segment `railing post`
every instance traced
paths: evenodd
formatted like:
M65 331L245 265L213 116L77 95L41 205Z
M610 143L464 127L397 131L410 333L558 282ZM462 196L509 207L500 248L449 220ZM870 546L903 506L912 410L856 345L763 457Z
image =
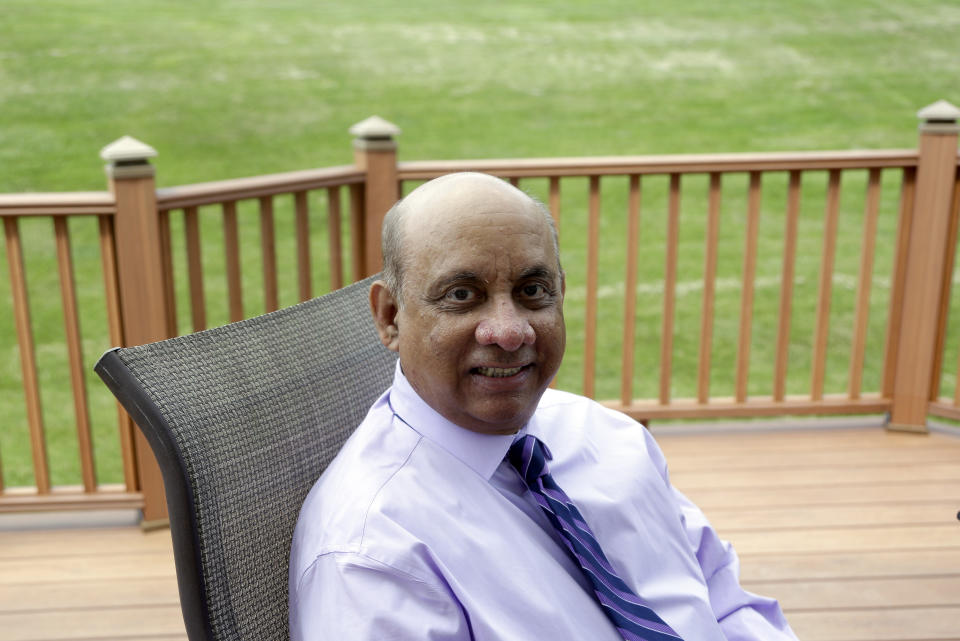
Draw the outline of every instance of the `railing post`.
M358 230L363 242L354 245L354 251L362 251L363 276L368 276L380 271L382 266L381 243L381 228L384 215L399 198L400 193L397 171L397 144L395 138L401 131L397 126L377 116L373 116L352 126L349 131L354 137L353 145L356 165L367 172L364 193L363 221L358 221L362 228Z
M160 244L160 232L154 175L155 171L148 159L158 154L152 147L126 136L101 149L101 157L108 162L106 169L110 190L114 195L117 212L115 220L115 247L124 345L134 345L162 340L168 337ZM135 449L139 486L144 498L143 526L147 528L167 521L167 510L160 470L142 433L136 430Z
M927 432L926 417L934 374L937 326L942 302L941 284L947 251L947 241L952 193L956 174L959 108L941 100L921 110L917 115L921 119L917 173L912 222L909 236L904 291L891 412L888 429L906 431Z

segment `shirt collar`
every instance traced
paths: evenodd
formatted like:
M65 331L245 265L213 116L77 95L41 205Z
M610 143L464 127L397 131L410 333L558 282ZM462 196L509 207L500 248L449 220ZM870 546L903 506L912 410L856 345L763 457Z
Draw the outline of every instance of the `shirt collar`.
M402 371L398 360L396 366L393 384L390 390L388 402L395 416L422 436L430 440L468 466L485 479L489 480L507 452L517 435L491 435L478 433L461 427L445 418L426 403L412 387Z

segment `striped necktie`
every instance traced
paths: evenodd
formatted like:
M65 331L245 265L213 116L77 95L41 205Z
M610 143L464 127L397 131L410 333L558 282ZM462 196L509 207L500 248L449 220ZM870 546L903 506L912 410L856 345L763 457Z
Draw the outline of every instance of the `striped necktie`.
M554 481L547 468L547 460L552 458L547 447L532 435L525 435L511 446L506 458L519 472L538 504L561 535L569 551L578 562L593 585L595 594L605 612L627 641L664 641L680 639L679 635L636 595L616 573L609 563L593 533L571 500Z

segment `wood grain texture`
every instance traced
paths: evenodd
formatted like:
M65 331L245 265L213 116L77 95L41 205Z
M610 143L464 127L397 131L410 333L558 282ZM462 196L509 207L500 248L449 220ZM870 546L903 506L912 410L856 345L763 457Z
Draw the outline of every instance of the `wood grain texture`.
M670 403L671 393L674 325L676 302L676 283L679 235L680 197L680 174L671 174L670 179L667 230L665 254L663 308L661 330L661 338L659 394L659 403L664 406Z
M35 481L38 494L48 494L51 488L42 409L29 302L19 228L19 222L16 218L8 217L3 219L12 299L20 358L23 387L25 397ZM0 490L4 486L0 480Z
M747 399L750 358L754 292L760 209L762 175L758 172L751 172L749 182L747 220L745 233L742 276L741 298L736 366L735 399L741 403Z
M701 306L701 326L698 356L697 399L699 403L708 403L709 397L713 329L714 321L714 303L718 246L721 196L721 173L711 173L708 200L708 219L705 237L703 290Z
M591 398L594 394L595 378L597 331L598 271L600 235L600 222L601 204L600 181L598 177L591 177L589 183L588 210L587 279L586 286L587 292L585 323L583 386L583 394Z
M797 235L801 190L801 175L799 171L791 171L789 177L789 183L784 235L784 252L781 273L781 285L779 305L777 342L773 397L776 401L783 401L786 395L786 380L788 363L794 275L796 256Z
M627 247L627 259L624 296L624 318L621 372L621 402L627 404L631 403L633 392L635 337L637 266L638 260L639 221L641 190L639 176L630 176L629 181Z
M956 522L960 498L960 438L942 435L894 434L876 428L821 431L786 431L762 433L670 435L666 426L656 434L670 464L672 482L702 508L721 536L733 543L741 558L741 581L748 590L777 598L796 633L803 640L851 641L956 639L960 630L960 523Z

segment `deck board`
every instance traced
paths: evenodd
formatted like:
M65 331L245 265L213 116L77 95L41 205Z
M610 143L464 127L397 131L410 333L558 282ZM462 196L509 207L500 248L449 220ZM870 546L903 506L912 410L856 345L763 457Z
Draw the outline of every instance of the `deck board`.
M824 604L829 602L831 609L876 608L878 603L895 603L900 607L956 606L960 589L960 576L926 576L912 577L889 577L866 579L831 578L823 580L796 581L744 582L743 586L752 592L775 595L786 611L815 610L824 609Z
M851 429L815 432L744 433L673 435L664 427L657 436L671 466L671 481L702 508L721 535L731 541L741 556L742 580L747 589L778 598L793 628L803 641L907 641L960 639L960 489L960 438L939 434L903 434L874 429Z
M672 483L700 505L722 536L732 542L740 555L742 581L749 590L779 598L794 629L803 641L941 641L960 638L960 437L941 434L924 435L889 433L879 428L677 434L666 427L656 429L657 439L670 461ZM175 641L186 638L179 611L169 531L144 532L132 527L89 529L0 532L0 641L106 640Z

